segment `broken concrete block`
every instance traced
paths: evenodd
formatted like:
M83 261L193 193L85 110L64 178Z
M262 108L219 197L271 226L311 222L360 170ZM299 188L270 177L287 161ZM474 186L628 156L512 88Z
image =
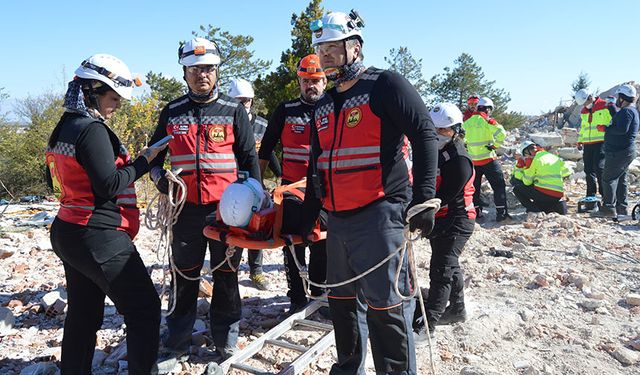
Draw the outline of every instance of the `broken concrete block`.
M67 302L67 297L66 293L58 290L55 290L44 295L41 300L43 306L45 311L45 316L51 317L62 314L66 308Z
M630 305L635 306L640 306L640 294L629 293L625 298L625 302Z
M578 131L577 129L565 127L561 129L561 134L564 141L565 145L576 145L578 140Z
M582 151L581 151L574 147L562 147L555 150L558 156L562 158L562 159L569 160L577 161L582 159Z
M104 365L117 368L119 361L124 359L127 354L127 349L126 338L115 348L111 352L108 357L104 361Z
M528 134L532 141L541 146L546 148L549 147L556 147L563 146L564 142L562 138L559 134L553 133L533 133L535 134Z

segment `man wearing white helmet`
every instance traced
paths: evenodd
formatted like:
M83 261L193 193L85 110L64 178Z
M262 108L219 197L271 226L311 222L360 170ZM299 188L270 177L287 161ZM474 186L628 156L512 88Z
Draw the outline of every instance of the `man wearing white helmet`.
M639 124L639 116L635 103L637 99L637 90L632 84L623 84L618 88L616 106L619 110L614 114L610 125L606 128L604 140L605 163L602 177L603 193L603 205L600 210L591 214L596 217L607 217L614 218L618 216L626 216L628 204L627 199L627 183L626 178L628 167L635 157L636 153L635 141L637 136Z
M268 121L251 110L255 94L252 86L250 82L240 78L232 80L229 85L228 95L238 100L243 106L247 112L252 127L256 145L256 151L259 151L263 137L265 133ZM249 250L248 258L248 262L250 270L250 279L256 288L262 290L269 290L269 284L263 272L263 250ZM269 167L276 177L281 177L281 172L280 165L274 152L272 152L269 161Z
M562 159L557 156L546 151L541 147L530 141L524 141L518 148L518 152L521 156L523 162L521 167L518 171L519 175L517 178L519 183L514 184L513 192L516 197L528 212L544 212L546 213L555 212L563 215L567 213L566 202L562 199L564 195L564 186L563 179L571 174L570 170L565 165Z
M404 242L405 212L408 202L410 207L409 228L427 237L433 228L438 204L435 195L437 163L437 136L428 112L420 96L407 80L395 72L364 66L362 29L364 22L354 10L349 14L332 12L311 23L312 41L326 76L335 84L315 104L312 132L312 149L308 177L314 187L307 189L305 200L305 226L308 233L322 205L328 212L327 257L332 263L327 269L327 283L337 283L361 275L389 256L389 260L357 281L329 290L329 305L335 332L337 359L330 374L364 374L367 329L371 343L376 371L380 374L416 374L415 348L411 326L415 304L413 300L405 301L394 290L395 271L401 265L401 276L397 287L405 296L411 289L408 274L407 257L402 258L396 251ZM413 170L408 170L407 137L413 148ZM411 199L411 178L413 194Z
M182 168L180 175L187 187L186 203L173 228L172 250L175 266L189 278L199 277L207 247L209 248L211 265L218 264L225 258L226 246L220 242L205 238L202 232L205 222L205 217L215 211L225 188L237 179L238 170L247 171L255 180L260 178L254 139L246 110L234 99L218 91L218 67L221 61L219 51L215 43L202 38L196 38L186 42L179 50L179 63L183 66L184 78L189 88L188 94L170 102L161 112L157 127L149 143L153 143L169 134L175 137L169 143L169 160L173 169ZM235 348L238 336L241 311L237 269L242 253L238 250L231 259L232 268L226 263L213 273L214 289L209 313L211 333L217 352L226 358ZM171 359L187 352L190 346L192 329L196 316L196 303L200 282L189 280L178 274L172 282L177 284L177 294L174 312L167 317L168 336L163 344L170 351L166 367L170 367ZM166 155L165 151L152 161L151 176L159 191L167 194L168 184L163 166Z
M606 127L610 124L612 118L606 101L592 94L586 89L581 89L576 92L574 97L577 104L582 106L581 113L581 122L578 141L578 149L583 151L583 155L584 169L587 187L586 192L586 197L595 197L598 192L602 195L602 174L604 166L604 153L603 146Z
M445 325L467 320L464 299L464 277L458 259L466 243L473 232L476 214L473 203L474 186L473 188L474 172L473 164L466 150L463 138L464 132L462 127L463 115L453 103L440 103L431 109L430 114L438 134L438 172L436 182L436 198L441 198L441 206L435 217L435 226L429 237L432 253L429 272L430 278L429 293L425 303L428 333L434 338L435 325ZM419 334L416 342L424 341L426 332L421 309L417 307L414 316L414 330Z
M65 112L50 136L46 153L47 175L49 183L61 204L51 229L52 249L61 260L65 271L68 305L62 341L61 370L63 374L91 373L97 330L102 326L105 296L109 296L126 321L128 364L130 374L151 374L158 352L160 313L160 302L152 282L132 240L137 234L140 222L134 182L149 170L149 163L164 146L144 149L134 161L106 122L119 108L122 100L129 100L134 86L139 84L122 61L111 55L97 54L83 61L69 85L64 101Z
M475 170L475 178L474 183L475 191L474 202L477 211L478 217L482 217L484 202L482 202L481 191L482 177L486 176L493 191L494 202L496 207L496 221L500 222L510 218L508 211L506 195L506 185L501 167L497 160L497 151L506 137L506 131L491 115L494 105L490 98L483 97L478 102L477 111L462 124L466 132L465 139L470 157L472 158Z

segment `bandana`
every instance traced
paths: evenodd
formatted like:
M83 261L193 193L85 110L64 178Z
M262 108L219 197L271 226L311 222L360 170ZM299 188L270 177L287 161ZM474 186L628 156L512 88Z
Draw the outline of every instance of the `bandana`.
M78 113L84 116L90 117L102 120L105 120L101 115L98 110L86 106L82 89L82 83L78 80L73 80L69 82L67 91L65 95L63 107L65 108L66 112Z
M333 81L336 86L340 85L341 83L349 81L355 79L360 73L366 69L362 61L358 60L349 65L343 65L334 69L326 70L326 75L327 79Z
M219 89L217 84L209 93L205 94L198 94L194 92L189 88L188 95L190 99L196 102L200 103L204 103L209 101L213 99L217 99L219 95Z

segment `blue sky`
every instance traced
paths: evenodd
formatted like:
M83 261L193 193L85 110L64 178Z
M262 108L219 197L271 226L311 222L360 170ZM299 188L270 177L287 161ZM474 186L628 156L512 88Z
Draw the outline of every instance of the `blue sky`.
M534 115L551 109L562 99L570 99L570 85L581 71L588 73L592 82L591 88L604 90L622 81L639 80L640 49L635 42L640 1L626 0L614 2L565 0L511 1L504 0L460 1L350 1L326 0L322 3L326 10L348 11L356 8L366 21L364 51L366 64L386 68L384 60L392 47L407 46L414 56L423 59L423 74L427 79L451 64L463 51L471 54L490 80L511 93L510 109ZM301 12L309 1L244 0L239 2L202 0L198 1L66 1L1 1L0 39L4 51L0 60L0 85L12 98L1 106L3 112L12 110L12 100L52 91L61 92L78 64L91 54L103 52L119 56L140 76L151 70L180 78L182 72L176 61L177 41L186 39L201 25L211 24L235 34L251 35L256 39L252 46L257 57L273 61L272 70L277 66L281 52L291 46L290 23L291 14ZM626 27L632 30L626 40L618 31Z

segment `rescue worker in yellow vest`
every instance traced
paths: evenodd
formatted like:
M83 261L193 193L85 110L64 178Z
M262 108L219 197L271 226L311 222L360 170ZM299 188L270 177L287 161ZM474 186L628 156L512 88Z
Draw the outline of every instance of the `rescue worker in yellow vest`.
M474 189L474 204L476 208L478 218L482 217L483 202L481 200L481 187L482 177L486 176L493 190L494 200L496 208L496 221L500 222L510 218L507 207L506 194L506 186L503 173L500 165L497 161L497 155L495 150L501 146L506 136L506 131L497 121L490 116L494 108L492 100L486 97L481 97L478 103L477 111L462 124L466 133L465 140L469 155L473 161L475 172Z
M577 104L582 106L581 115L581 124L578 141L578 149L583 151L584 170L586 177L586 182L587 186L586 197L594 197L599 192L602 196L602 176L604 165L604 153L603 146L606 127L611 123L612 117L608 108L607 102L592 94L585 89L578 90L574 97Z
M511 177L510 182L513 187L517 185L522 184L523 172L526 165L527 160L520 154L521 150L518 148L515 153L516 164L514 166Z
M513 191L516 197L528 212L546 212L544 213L556 212L563 215L567 213L566 202L562 200L564 193L563 178L570 175L570 171L565 165L563 160L557 156L546 151L531 141L525 141L519 147L526 163L522 171L522 184L515 185Z

